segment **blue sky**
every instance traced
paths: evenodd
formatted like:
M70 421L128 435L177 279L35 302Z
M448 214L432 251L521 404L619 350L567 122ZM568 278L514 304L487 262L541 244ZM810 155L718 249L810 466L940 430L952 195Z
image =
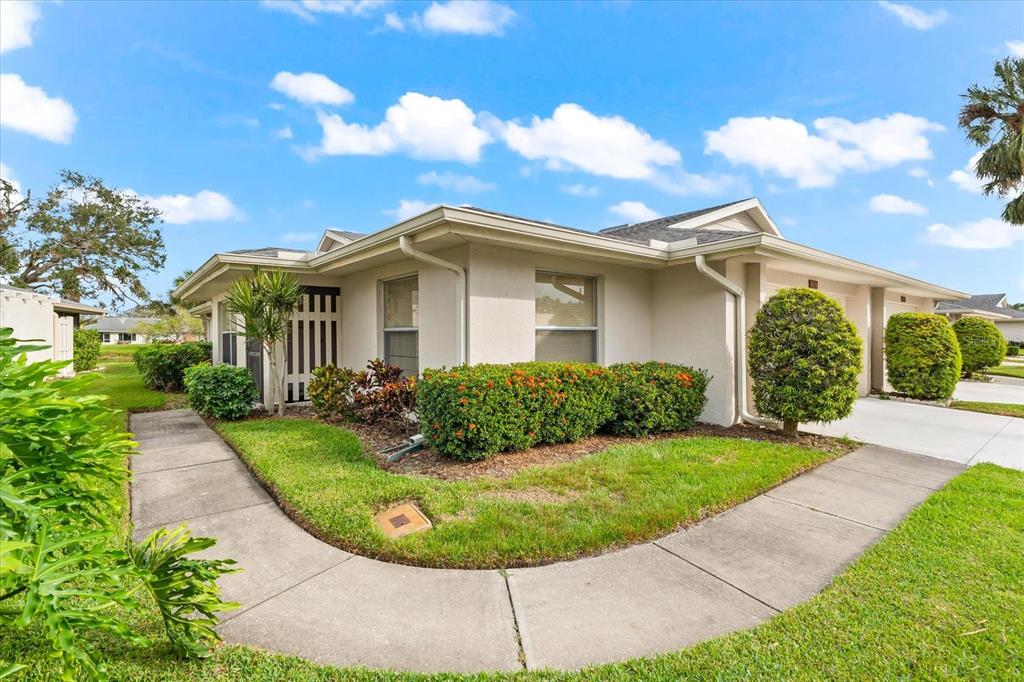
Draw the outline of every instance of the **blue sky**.
M757 195L789 239L970 292L1008 291L1012 300L1024 300L1024 230L999 223L1001 201L980 195L965 169L975 151L955 126L961 93L973 82L989 83L994 60L1024 51L1024 9L1012 3L461 3L310 2L132 3L1 3L0 159L4 175L40 194L64 167L79 170L150 198L166 212L167 267L145 280L159 294L182 269L198 267L213 251L273 245L312 248L324 226L370 233L435 203L470 204L592 230Z

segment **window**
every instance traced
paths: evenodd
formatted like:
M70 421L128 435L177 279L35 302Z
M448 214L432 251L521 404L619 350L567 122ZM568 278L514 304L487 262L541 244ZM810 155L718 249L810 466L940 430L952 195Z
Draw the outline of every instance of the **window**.
M234 314L230 312L229 307L225 301L218 303L218 322L220 327L221 337L221 362L225 364L237 365L237 345L236 341L237 333L237 326L234 319Z
M383 331L384 359L386 363L401 367L405 375L414 376L418 374L418 278L414 276L397 280L383 282Z
M538 272L536 276L535 298L536 304L536 359L546 361L571 361L596 362L597 355L596 279L591 277Z

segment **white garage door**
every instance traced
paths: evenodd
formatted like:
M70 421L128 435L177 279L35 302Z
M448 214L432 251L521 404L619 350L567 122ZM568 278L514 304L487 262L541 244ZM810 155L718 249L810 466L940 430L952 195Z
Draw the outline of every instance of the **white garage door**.
M820 291L839 303L845 313L848 315L847 296L826 291ZM787 287L789 286L767 284L767 291L768 297L772 296L782 289L795 287Z
M886 323L892 315L899 313L917 312L917 307L911 304L904 303L886 302L885 307L885 317Z

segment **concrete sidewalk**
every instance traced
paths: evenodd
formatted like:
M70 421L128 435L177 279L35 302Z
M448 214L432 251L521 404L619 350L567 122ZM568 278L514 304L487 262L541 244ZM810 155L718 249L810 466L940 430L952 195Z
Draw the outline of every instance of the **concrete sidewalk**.
M1024 470L1024 419L947 408L929 405L868 397L858 399L850 417L830 424L800 424L800 430L832 436L848 436L854 439L882 446L971 465L984 462L990 462L1006 467Z
M133 458L132 517L139 537L160 526L186 523L197 533L219 539L209 555L236 559L244 571L222 577L224 597L242 602L243 608L227 615L218 629L227 641L300 656L318 663L424 672L541 669L570 669L675 650L718 635L753 626L817 593L850 563L923 500L963 468L962 464L867 446L684 531L618 552L540 567L493 571L427 569L386 563L352 555L314 539L285 516L213 431L188 409L132 415L131 426L141 444L141 455Z

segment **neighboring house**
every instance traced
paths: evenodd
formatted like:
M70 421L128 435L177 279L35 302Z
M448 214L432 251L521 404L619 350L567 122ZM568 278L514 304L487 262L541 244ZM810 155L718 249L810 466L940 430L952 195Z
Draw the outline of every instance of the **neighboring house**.
M28 354L29 361L55 360L64 361L73 359L73 333L80 325L81 315L103 315L105 311L100 308L30 290L0 284L0 326L13 328L14 337L21 340L39 340L50 347L44 350L33 351ZM69 365L60 372L63 377L73 375L73 368Z
M302 401L312 368L329 363L358 368L377 356L412 373L441 366L538 360L577 360L603 363L655 360L686 363L709 370L713 376L703 420L720 424L734 424L750 400L738 397L746 332L763 302L779 288L811 286L839 301L865 341L860 393L884 387L882 336L887 316L899 311L932 311L936 301L966 298L962 293L786 240L756 198L640 223L609 228L596 233L474 208L441 206L370 235L328 230L314 252L269 248L214 254L174 291L178 298L204 302L191 310L205 319L216 361L250 367L262 388L270 371L259 348L248 348L223 300L232 281L250 274L254 265L295 273L306 293L287 340L287 400Z
M1013 309L1009 304L1005 293L973 295L966 299L953 301L941 301L936 305L935 312L946 316L950 321L954 322L964 316L974 316L989 319L1002 333L1007 340L1019 342L1024 342L1024 311Z
M142 344L149 343L151 339L147 336L136 332L137 326L141 323L154 323L159 318L151 317L119 317L109 316L98 319L90 328L94 329L100 333L102 343L125 344Z

